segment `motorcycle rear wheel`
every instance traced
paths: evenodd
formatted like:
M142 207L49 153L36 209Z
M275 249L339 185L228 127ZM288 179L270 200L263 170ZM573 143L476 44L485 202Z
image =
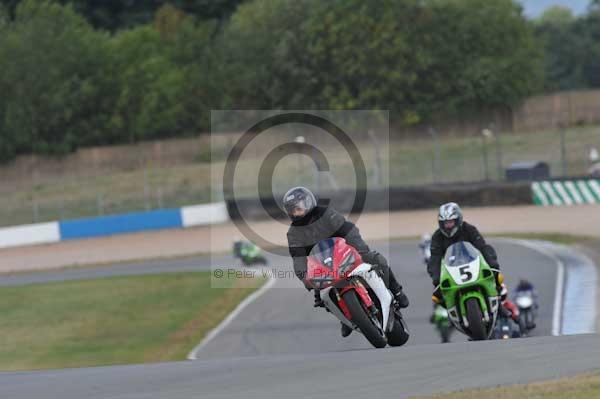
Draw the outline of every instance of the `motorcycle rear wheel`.
M388 343L391 347L396 347L404 345L409 339L409 334L404 324L404 320L401 321L397 318L395 318L393 328L391 331L386 334Z

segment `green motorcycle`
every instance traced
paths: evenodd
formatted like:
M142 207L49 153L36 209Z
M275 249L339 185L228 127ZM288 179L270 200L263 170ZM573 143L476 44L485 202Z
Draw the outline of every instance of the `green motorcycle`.
M235 257L241 259L242 263L246 266L257 265L267 265L267 261L263 254L261 249L254 243L241 241L235 241L233 247L233 252Z
M433 324L440 335L442 343L446 343L450 342L450 336L453 328L449 318L447 309L440 305L435 305L433 313L429 321Z
M444 299L450 320L455 328L475 340L485 340L491 338L497 318L500 299L496 286L496 281L494 273L481 254L473 245L467 242L459 242L450 246L447 250L441 266L440 285L441 292Z

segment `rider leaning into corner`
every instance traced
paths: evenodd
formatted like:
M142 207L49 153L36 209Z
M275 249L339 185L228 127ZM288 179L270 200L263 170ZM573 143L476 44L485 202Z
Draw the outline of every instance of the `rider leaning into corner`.
M398 305L402 308L409 306L409 301L391 270L385 257L376 251L372 251L362 238L357 227L351 222L347 220L330 206L319 205L313 193L305 187L294 187L285 194L283 200L283 205L287 214L291 220L291 224L287 234L288 243L290 255L293 259L293 265L296 276L303 282L306 276L307 266L307 257L315 244L322 240L334 237L344 238L348 244L354 247L360 254L364 262L371 264L379 270L388 288L393 294ZM348 336L353 330L342 323L342 337ZM315 306L323 306L319 293L315 289ZM309 292L312 288L305 284Z
M492 246L487 243L476 227L463 220L462 212L458 204L452 202L443 205L439 208L438 221L439 227L432 236L431 241L431 256L427 268L435 288L432 299L435 303L443 305L443 300L439 286L440 280L441 262L448 247L458 242L465 241L469 242L480 251L486 261L492 269L500 270L496 252ZM498 271L493 273L495 274L498 292L502 291L503 275Z

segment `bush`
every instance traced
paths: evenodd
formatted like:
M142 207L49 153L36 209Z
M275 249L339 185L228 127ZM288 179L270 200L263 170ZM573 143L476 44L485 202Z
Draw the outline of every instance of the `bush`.
M0 100L0 133L1 139L0 158L6 160L21 152L34 152L50 154L61 154L74 150L85 135L99 135L106 115L98 105L98 97L102 90L103 73L106 69L107 35L94 31L81 16L77 15L70 7L64 7L45 1L26 0L17 7L15 21L0 26L0 89L3 94Z

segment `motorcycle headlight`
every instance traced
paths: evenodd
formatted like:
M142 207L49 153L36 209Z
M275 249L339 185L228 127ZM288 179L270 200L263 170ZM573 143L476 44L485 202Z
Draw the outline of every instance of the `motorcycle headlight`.
M354 254L350 254L343 260L339 268L339 274L344 275L351 266L355 263L355 259Z
M533 302L532 298L528 296L521 296L516 299L517 305L521 308L528 308L532 306Z
M333 279L331 278L316 278L311 280L312 284L318 289L323 289L328 287L332 283Z

